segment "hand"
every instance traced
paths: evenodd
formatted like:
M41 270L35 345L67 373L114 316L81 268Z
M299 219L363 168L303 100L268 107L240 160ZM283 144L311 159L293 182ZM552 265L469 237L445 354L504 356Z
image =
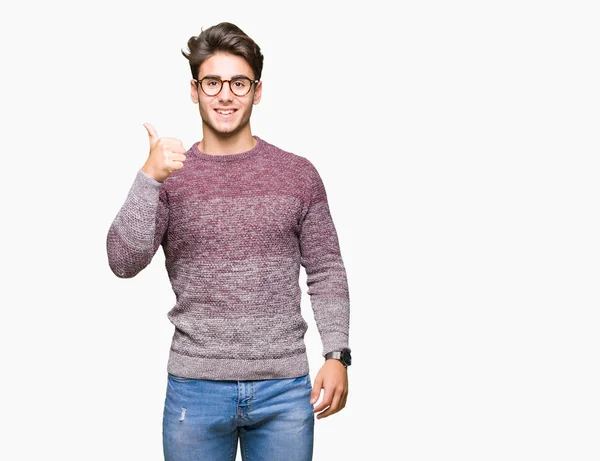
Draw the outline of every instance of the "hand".
M148 159L142 168L143 172L157 181L162 182L174 171L182 169L186 157L184 154L186 151L181 140L167 137L159 138L156 131L153 126L145 122L144 126L148 132L150 145L150 150Z
M317 402L323 387L324 392L322 401L313 409L313 413L319 412L329 405L328 408L317 415L317 419L325 418L342 410L345 406L348 393L348 383L347 368L337 359L327 359L319 371L315 379L312 390L310 404Z

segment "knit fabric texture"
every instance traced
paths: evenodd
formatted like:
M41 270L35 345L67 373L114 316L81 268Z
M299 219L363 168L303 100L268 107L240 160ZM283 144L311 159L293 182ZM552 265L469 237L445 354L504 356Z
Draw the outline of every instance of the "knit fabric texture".
M298 377L310 373L304 338L308 325L301 313L300 264L305 268L309 299L322 343L322 355L349 347L349 295L346 273L323 182L314 165L306 158L281 149L254 135L256 146L245 152L227 155L212 155L200 151L197 142L187 151L183 169L174 172L163 182L156 181L139 169L125 201L109 228L106 242L109 267L120 278L133 278L150 263L159 246L163 247L166 269L177 300L167 315L175 328L166 371L180 377L219 380L254 380Z

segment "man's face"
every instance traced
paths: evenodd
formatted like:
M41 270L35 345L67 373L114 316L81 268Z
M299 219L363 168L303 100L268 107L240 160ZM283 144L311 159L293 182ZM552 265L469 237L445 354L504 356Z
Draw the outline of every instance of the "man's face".
M198 103L204 130L208 129L219 135L234 135L249 126L249 121L252 111L252 106L260 101L262 88L262 82L252 86L249 92L244 96L237 96L231 90L228 82L224 82L220 92L214 96L208 96L200 89L198 84L191 80L191 98L194 103ZM243 58L236 55L218 52L204 61L200 66L198 76L198 81L207 76L215 76L223 80L228 80L236 76L245 76L252 80L256 79L251 67ZM228 110L233 109L233 113L227 115L218 113L218 109Z

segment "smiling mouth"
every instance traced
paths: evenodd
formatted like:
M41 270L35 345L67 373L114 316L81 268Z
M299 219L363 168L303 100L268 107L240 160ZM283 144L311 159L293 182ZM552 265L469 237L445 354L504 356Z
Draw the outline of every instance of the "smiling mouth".
M221 115L225 116L233 114L238 109L233 109L223 110L215 109L216 112Z

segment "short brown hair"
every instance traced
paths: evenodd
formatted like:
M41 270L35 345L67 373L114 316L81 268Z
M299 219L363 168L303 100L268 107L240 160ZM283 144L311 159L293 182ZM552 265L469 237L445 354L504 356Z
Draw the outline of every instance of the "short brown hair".
M233 54L241 57L245 59L252 69L254 73L254 79L260 80L262 72L264 58L258 45L246 34L237 26L228 22L222 22L203 31L197 36L192 36L187 43L188 51L181 50L183 54L189 62L193 78L198 80L198 74L201 63L219 51Z

